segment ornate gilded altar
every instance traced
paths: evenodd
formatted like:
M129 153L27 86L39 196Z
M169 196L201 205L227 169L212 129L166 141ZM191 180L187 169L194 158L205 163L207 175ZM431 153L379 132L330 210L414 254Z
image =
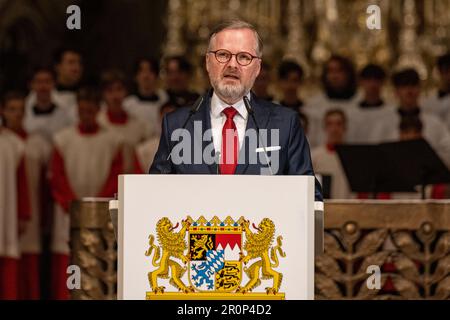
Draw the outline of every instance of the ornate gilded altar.
M352 58L359 68L369 62L379 63L390 69L395 67L412 66L417 68L421 76L430 86L435 79L433 77L435 58L449 50L450 36L450 0L253 0L220 0L212 2L205 0L170 0L168 4L166 41L163 50L164 55L182 54L188 56L197 67L197 84L201 87L204 74L202 69L203 55L206 50L208 36L212 29L219 21L235 18L245 19L256 26L265 44L264 55L265 61L275 65L283 58L293 58L302 64L311 83L319 78L321 65L334 53L344 54ZM380 7L381 30L370 30L367 26L366 21L369 15L366 8L372 4Z

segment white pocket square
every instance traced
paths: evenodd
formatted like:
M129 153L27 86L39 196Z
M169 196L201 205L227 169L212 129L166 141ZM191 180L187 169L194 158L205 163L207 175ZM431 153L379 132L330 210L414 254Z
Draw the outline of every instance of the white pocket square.
M281 148L281 146L268 146L270 147L266 147L265 150L267 152L275 151L279 151ZM256 153L264 152L264 148L262 147L255 149Z

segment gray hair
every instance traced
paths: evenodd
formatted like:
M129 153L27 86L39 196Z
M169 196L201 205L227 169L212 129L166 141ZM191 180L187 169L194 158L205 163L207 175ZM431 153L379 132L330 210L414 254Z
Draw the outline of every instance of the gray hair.
M263 42L256 29L253 25L247 22L240 20L231 20L222 23L216 26L211 33L209 38L208 51L209 51L211 46L211 42L215 35L222 31L226 30L249 29L253 31L254 33L257 44L257 46L255 49L257 56L260 57L262 56L263 46Z

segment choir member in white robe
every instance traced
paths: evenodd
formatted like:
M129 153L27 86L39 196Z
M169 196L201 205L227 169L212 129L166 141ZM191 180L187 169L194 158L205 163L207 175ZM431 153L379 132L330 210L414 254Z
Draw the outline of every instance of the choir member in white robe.
M299 94L304 74L302 67L294 61L290 60L285 60L280 63L278 68L278 72L279 86L282 94L281 99L278 103L283 106L287 107L294 110L294 111L301 112L305 103L300 99Z
M439 118L443 119L449 129L450 129L450 52L437 59L437 67L440 79L439 87L438 90L434 91L425 98L422 102L423 107L424 111L430 112Z
M74 48L66 47L62 47L56 51L54 63L55 63L56 81L56 86L55 95L57 104L66 109L73 123L77 123L77 107L76 94L80 86L80 84L83 74L83 65L81 52Z
M8 130L0 126L0 230L0 300L9 300L18 299L19 295L19 288L18 279L20 252L19 235L22 225L29 217L29 200L26 191L26 182L24 172L23 150L19 139Z
M355 70L352 62L348 59L342 56L334 55L328 61L325 65L321 79L322 83L323 91L312 97L306 101L303 111L307 116L310 122L310 128L309 141L312 147L323 145L326 139L323 129L323 119L326 112L331 109L340 109L344 111L347 116L349 107L355 105L360 100L360 96L357 92L357 86Z
M87 197L113 197L117 190L117 176L123 173L123 151L121 143L115 133L99 126L96 119L99 111L99 94L91 89L84 88L79 91L78 96L79 124L59 132L54 137L54 148L51 160L51 172L50 177L53 196L55 200L55 211L53 225L52 254L53 252L52 263L52 292L55 299L68 299L68 290L66 284L67 275L66 270L69 259L69 242L70 224L69 209L72 202Z
M163 90L158 88L159 64L155 59L147 58L143 58L138 60L135 67L135 81L137 88L136 93L129 96L123 101L124 110L130 115L142 122L146 128L146 138L160 135L159 108L168 101L168 94Z
M35 300L40 298L39 266L40 256L42 250L41 239L41 209L43 208L42 197L42 191L47 181L45 175L50 154L51 148L50 144L40 134L28 134L23 127L23 121L25 105L24 98L21 94L12 92L5 95L2 106L1 112L5 125L16 138L16 143L20 145L18 147L24 150L25 164L25 171L29 200L29 205L30 217L24 224L19 238L21 255L20 259L19 278L19 283L20 287L19 294L20 299L33 299Z
M178 107L190 106L196 101L199 96L197 93L190 90L190 86L192 82L193 68L190 62L184 56L170 56L165 59L164 67L166 91L169 97L169 100L173 101Z
M159 146L160 136L153 136L148 139L137 146L135 152L136 159L135 160L135 174L145 174L149 172L149 169L153 161L155 155ZM176 110L176 106L169 101L160 107L159 114L159 126L162 126L162 122L164 115L171 112Z
M331 188L330 197L333 199L348 199L352 197L351 191L345 174L335 148L336 145L343 144L346 130L346 115L341 109L328 110L324 118L324 128L326 135L326 144L313 149L311 154L314 169L317 174L329 176L331 177Z
M32 91L27 99L24 122L25 130L30 133L37 133L42 134L49 142L54 133L72 124L73 122L67 109L62 107L58 104L57 99L52 98L52 92L54 88L54 78L53 73L50 69L41 67L36 69L31 80L30 85Z
M396 141L400 140L400 133L399 131L401 119L408 116L418 116L423 125L423 136L445 163L450 167L450 134L444 123L439 119L433 115L422 111L419 102L421 88L419 74L413 69L406 69L393 75L392 79L398 101L398 108L390 110L384 117L377 119L377 123L375 124L371 133L370 141L374 143Z
M105 104L100 112L98 116L98 122L103 127L114 132L124 145L125 172L130 173L134 171L133 161L134 149L136 145L145 140L146 134L145 125L133 116L127 113L124 109L123 103L127 93L126 85L124 75L119 71L111 70L105 72L102 76L102 94Z
M359 144L370 143L370 138L372 130L378 119L384 118L394 108L392 104L386 101L382 94L383 87L385 83L386 74L382 67L374 64L369 64L362 69L359 74L359 83L362 95L362 99L355 105L349 106L347 114L348 122L346 138L346 142L349 143Z

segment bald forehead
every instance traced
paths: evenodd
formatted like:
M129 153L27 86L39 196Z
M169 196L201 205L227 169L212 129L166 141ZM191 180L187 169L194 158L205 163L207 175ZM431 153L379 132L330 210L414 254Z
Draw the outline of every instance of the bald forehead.
M235 53L244 51L256 55L258 54L257 50L258 44L256 35L254 31L250 29L246 28L240 29L226 29L221 31L214 35L211 39L210 46L209 50L214 50L225 49Z

